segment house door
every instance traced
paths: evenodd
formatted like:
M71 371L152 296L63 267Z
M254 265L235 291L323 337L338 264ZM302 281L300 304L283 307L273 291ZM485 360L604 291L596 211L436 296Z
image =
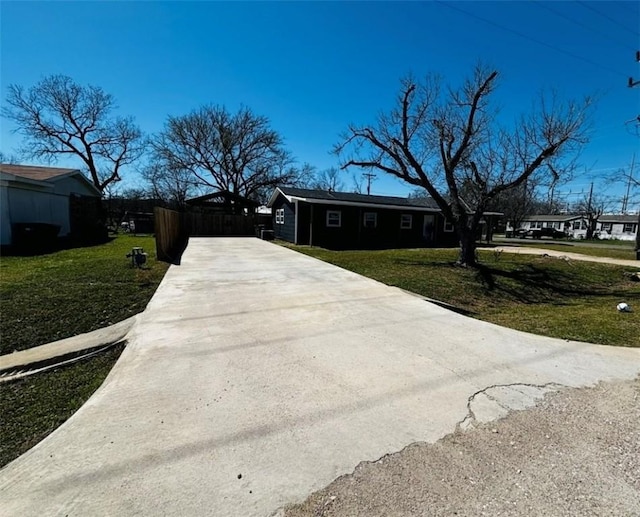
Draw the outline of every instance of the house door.
M435 242L436 234L436 227L435 220L436 216L433 214L424 215L423 226L423 238L427 246L433 245Z

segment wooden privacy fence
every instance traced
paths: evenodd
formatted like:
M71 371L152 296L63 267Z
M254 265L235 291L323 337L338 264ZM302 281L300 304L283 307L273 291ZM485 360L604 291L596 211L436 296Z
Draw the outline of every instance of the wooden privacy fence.
M186 213L188 227L190 236L250 236L255 235L256 218L252 215L237 215L219 214L192 212L194 213Z
M155 221L156 249L158 259L167 262L179 264L180 256L186 247L189 236L256 236L256 224L263 222L253 215L234 215L202 212L184 213L157 207L154 209Z
M156 255L159 260L175 264L179 264L181 255L187 245L189 234L185 218L186 214L164 208L154 207L154 220L156 247Z

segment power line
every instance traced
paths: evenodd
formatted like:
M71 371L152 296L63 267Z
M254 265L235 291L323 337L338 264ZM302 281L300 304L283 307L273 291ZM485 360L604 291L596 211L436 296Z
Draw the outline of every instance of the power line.
M477 19L493 26L512 33L518 36L533 42L582 61L596 67L621 76L628 78L628 75L603 65L599 64L584 57L554 46L526 35L515 30L504 26L475 14L471 13L451 4L451 3L440 0L436 0L436 3L440 4L469 16Z
M608 20L634 35L634 36L638 37L639 33L638 32L627 27L623 25L613 18L595 8L583 1L578 1L577 3L585 8L590 10L595 13L598 14Z
M578 21L546 5L539 0L535 0L535 3L539 6L570 22L587 30L603 36L611 41L623 46L627 49L636 50L635 48L612 37L608 34L604 32L601 32Z

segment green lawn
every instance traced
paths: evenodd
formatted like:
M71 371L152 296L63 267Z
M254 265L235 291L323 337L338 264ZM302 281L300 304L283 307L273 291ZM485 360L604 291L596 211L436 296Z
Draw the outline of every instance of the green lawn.
M288 246L298 251L375 279L455 306L470 312L471 316L512 328L543 335L610 345L640 347L640 285L624 274L634 268L533 256L481 251L479 257L483 267L478 270L461 268L454 265L457 254L456 249L360 251L336 251L300 246ZM618 313L615 306L623 300L637 310L630 313Z
M1 354L24 349L110 325L144 310L168 268L167 264L156 261L154 237L122 235L105 244L91 247L71 249L34 257L2 257L0 265ZM0 412L2 419L0 430L0 466L4 465L36 444L70 417L102 383L121 353L123 347L119 346L104 353L55 370L34 375L24 379L0 384ZM126 256L133 246L142 246L150 256L145 269L132 268Z
M106 244L91 247L70 249L34 257L4 256L0 261L0 331L2 338L0 344L0 355L25 349L93 330L118 322L144 310L169 266L155 260L155 240L149 236L120 235ZM132 268L126 256L133 246L142 246L149 255L147 269Z
M0 468L31 448L68 419L91 395L102 383L122 351L123 347L119 346L104 353L59 369L41 373L17 381L0 384L0 413L2 417L0 428Z

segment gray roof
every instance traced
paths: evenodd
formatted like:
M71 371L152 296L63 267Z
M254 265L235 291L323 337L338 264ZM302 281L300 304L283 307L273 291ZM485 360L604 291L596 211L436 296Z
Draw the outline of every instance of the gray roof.
M341 203L348 203L369 204L395 206L401 207L439 210L437 203L431 198L407 198L391 196L381 196L342 192L334 192L315 189L306 189L290 187L279 187L279 189L285 196L290 197L303 198L309 200L334 201Z
M524 218L524 221L538 221L559 222L570 221L581 218L582 216L578 214L573 214L549 215L542 214L538 215L531 215Z
M638 223L639 215L631 215L611 214L607 214L603 215L599 218L599 222L603 222L608 223L608 222L617 223Z

